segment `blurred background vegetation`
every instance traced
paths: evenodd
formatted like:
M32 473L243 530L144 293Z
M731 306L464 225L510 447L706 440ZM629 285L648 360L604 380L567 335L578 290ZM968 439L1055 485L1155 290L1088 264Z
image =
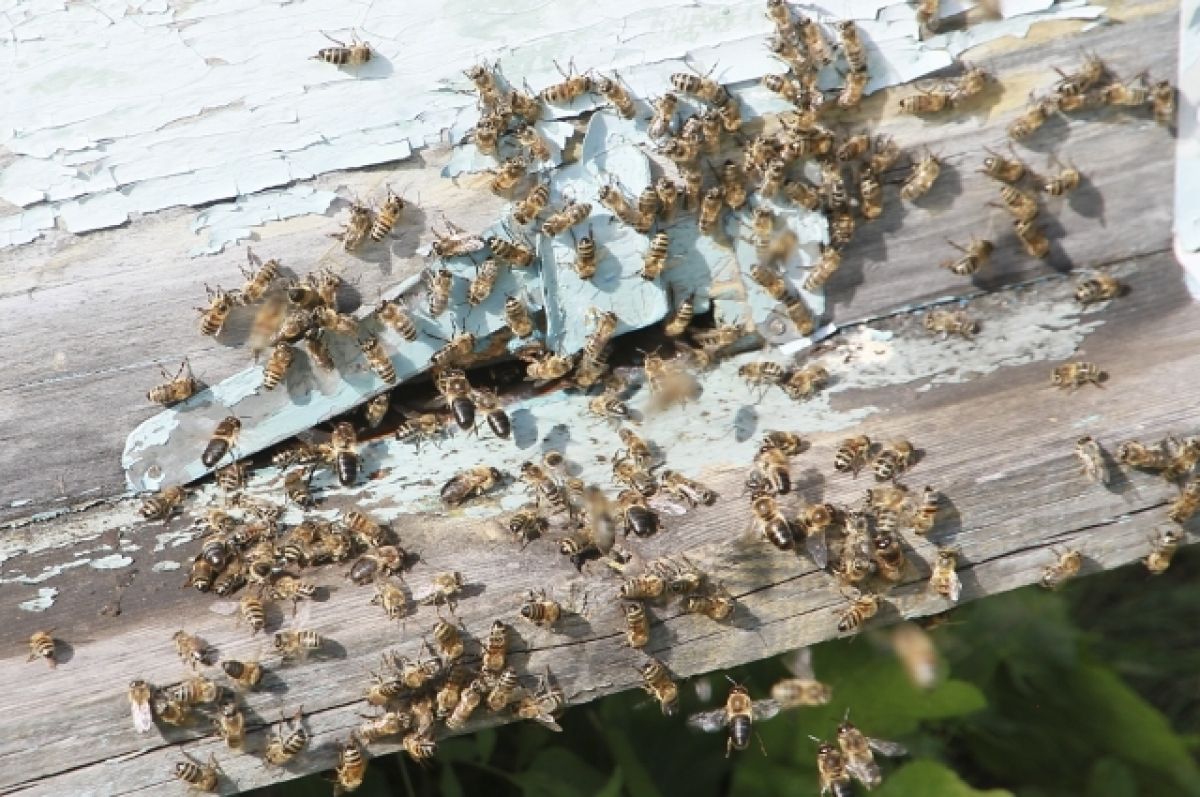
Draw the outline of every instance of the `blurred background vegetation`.
M817 795L814 736L830 739L845 712L869 736L903 742L911 753L903 759L881 760L885 777L877 797L1008 797L1159 797L1200 793L1200 548L1182 549L1165 575L1153 577L1139 564L1080 580L1055 593L1031 587L962 606L931 632L941 660L939 682L929 691L914 686L891 651L887 628L814 647L815 674L835 689L829 706L791 710L756 726L767 754L757 745L726 760L724 736L688 730L683 717L663 718L653 700L638 690L570 709L561 719L561 735L527 721L440 742L436 765L421 768L400 755L374 759L360 795L527 795L531 797L618 797ZM774 681L788 674L777 657L729 672L757 697L765 697ZM305 797L332 793L328 777L313 776L255 792L262 797ZM682 716L723 702L728 684L719 672L707 677L714 696L705 704L696 696L696 678L683 685Z

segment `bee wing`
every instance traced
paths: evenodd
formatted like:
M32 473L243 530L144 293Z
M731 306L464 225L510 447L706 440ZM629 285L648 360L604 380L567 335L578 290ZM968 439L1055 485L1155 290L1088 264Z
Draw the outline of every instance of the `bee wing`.
M684 505L668 499L660 494L648 499L647 504L654 509L666 515L677 516L685 514L688 510Z
M711 700L713 692L713 688L710 680L706 677L699 677L693 683L693 688L698 698L703 702Z
M823 569L827 567L829 558L827 538L824 530L816 532L808 533L805 539L805 546L806 550L818 568Z
M135 729L140 733L146 733L153 729L153 716L151 706L148 701L138 701L130 700L131 710L131 715Z
M231 616L237 613L241 604L236 601L217 601L209 605L210 611L223 616Z
M728 723L728 715L724 708L694 714L688 718L688 725L694 728L708 732L714 732L722 730Z
M867 738L868 744L872 750L882 755L893 757L903 756L907 754L907 748L903 745L899 743L891 741L873 738Z
M880 775L878 765L873 761L869 759L867 760L861 760L847 761L846 770L850 775L859 781L868 789L872 788L880 782Z
M763 721L768 720L776 716L783 707L777 700L771 699L756 700L752 704L752 717L754 721Z
M949 579L949 598L954 602L958 602L962 589L962 583L960 578L956 572L950 574Z
M786 668L797 678L808 680L815 680L815 673L812 662L812 651L808 646L799 648L784 658L783 662Z
M533 719L547 728L555 732L561 732L563 730L552 715L542 712L541 712Z

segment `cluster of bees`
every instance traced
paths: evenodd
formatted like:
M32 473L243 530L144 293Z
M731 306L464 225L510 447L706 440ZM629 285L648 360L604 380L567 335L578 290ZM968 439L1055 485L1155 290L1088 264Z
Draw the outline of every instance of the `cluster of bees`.
M883 215L883 177L903 154L890 136L835 133L821 118L858 107L869 79L865 45L854 22L836 22L832 33L779 0L767 0L771 50L788 68L762 83L794 106L776 133L742 141L743 119L737 98L706 74L672 74L671 91L651 100L646 132L679 180L665 172L633 198L615 181L601 187L597 199L619 222L648 239L639 276L653 282L670 266L668 225L681 209L694 214L701 235L719 237L726 213L745 214L757 257L748 274L805 336L815 328L814 316L784 270L799 241L790 230L779 232L772 202L825 213L831 237L800 286L809 293L823 288L836 272L857 225ZM375 586L371 600L390 621L411 617L410 597L400 575L414 560L391 530L356 508L331 521L308 513L316 503L308 487L316 468L328 467L344 487L362 477L356 423L339 419L324 443L298 442L274 455L283 481L283 502L246 494L250 465L234 456L242 420L231 415L218 423L200 458L227 497L199 520L205 531L186 584L224 598L245 593L222 607L255 635L266 630L274 603L292 602L292 622L271 637L281 664L319 655L329 641L307 626L317 588L302 572L307 568L346 563L351 583ZM611 459L616 496L570 475L569 463L556 451L522 465L516 478L534 499L506 520L521 546L553 532L559 552L579 570L595 559L623 575L618 591L628 648L643 649L650 639L650 604L676 598L685 611L725 622L737 608L733 594L680 554L643 562L616 538L652 536L664 526L661 515L678 515L718 500L712 488L669 468L633 427L618 429L623 448ZM880 445L861 434L838 443L833 471L855 477L867 467L877 482L855 506L805 502L789 508L792 463L809 445L793 432L765 433L745 481L753 530L773 548L789 554L801 546L817 567L830 573L847 602L836 610L839 631L853 634L879 613L886 592L913 573L901 531L928 536L939 513L939 492L929 485L916 494L897 480L918 463L918 450L906 439ZM418 762L435 756L438 725L460 731L482 704L558 729L555 717L567 701L547 670L530 686L509 660L510 625L497 618L483 639L471 640L453 616L465 579L453 572L435 574L421 603L438 611L424 659L387 652L364 694L375 711L340 746L334 793L351 792L362 783L368 745L392 737ZM508 296L504 308L508 331L528 343L518 350L529 380L595 389L588 411L621 424L631 419L625 400L631 388L645 386L655 410L692 400L699 388L692 371L706 369L748 334L741 326L694 327L694 296L677 301L661 327L677 355L646 354L637 387L612 372L607 361L619 317L593 307L587 316L592 329L579 355L556 354L537 341L535 316L520 296ZM235 290L209 289L199 331L216 336L237 307L255 308L249 343L256 356L265 351L262 390L282 385L300 345L316 368L333 369L327 336L352 337L375 374L391 385L397 374L383 342L337 308L341 277L326 269L286 281L281 264L249 253L244 285ZM640 105L618 78L560 69L563 79L537 94L512 87L491 67L468 69L482 114L471 136L478 151L498 158L488 184L497 195L514 196L535 165L551 166L551 149L535 127L545 104L564 106L586 95L601 95L621 118L638 118ZM481 236L446 222L429 248L441 260L485 255L465 293L472 307L491 296L502 269L538 266L532 235L573 237L575 274L588 281L597 274L598 248L590 223L592 204L568 198L552 207L550 183L541 176L513 202L509 220L524 232ZM136 679L127 690L135 728L144 733L158 724L190 726L204 714L231 750L246 750L241 694L258 687L267 668L257 661L221 660L226 686L195 671L216 665L205 642L181 630L172 640L191 675L161 689ZM447 412L418 414L401 422L396 438L418 441L446 433L450 425L470 433L480 415L496 437L509 438L512 426L496 392L468 381L478 341L466 331L455 334L431 356L433 383ZM1121 81L1092 56L1008 126L1011 139L1026 139L1052 115L1100 107L1147 108L1165 125L1174 115L1174 90L1167 82ZM728 730L727 753L748 748L753 724L791 708L829 703L831 690L813 677L810 658L801 651L788 662L794 673L759 701L735 683L723 707L691 716L689 724L704 731ZM1073 167L1042 177L1021 161L989 151L980 171L1000 183L999 204L1012 214L1015 233L1030 257L1045 258L1050 245L1036 224L1039 194L1063 197L1083 179ZM1181 525L1200 510L1200 441L1169 439L1154 447L1128 440L1116 460L1182 485L1167 515ZM881 781L872 751L899 756L901 746L867 737L846 719L836 730L836 745L817 740L821 791L848 797L854 778L870 789ZM390 188L378 208L356 201L338 237L350 252L389 237L408 202ZM900 101L905 113L932 114L961 108L984 91L993 76L968 66L962 74ZM796 401L810 398L829 381L824 367L757 361L738 369L751 385L780 388ZM260 753L267 766L284 766L306 751L310 739L300 710L274 728ZM457 474L440 487L443 504L455 507L505 485L505 473L484 464ZM665 662L646 656L637 667L642 685L668 716L678 712L679 687ZM954 605L962 593L956 549L938 547L927 590ZM400 300L379 302L373 317L410 344L420 336L418 310ZM940 160L927 150L914 158L899 193L909 203L924 197L940 175ZM447 312L457 276L443 265L425 271L426 314L433 319ZM542 591L528 593L518 620L552 631L569 610ZM167 407L185 400L201 388L186 361L146 397ZM167 522L182 509L186 489L171 485L142 501L145 519ZM220 765L188 759L178 764L174 775L197 791L217 791ZM944 269L970 277L986 265L995 244L974 237ZM923 323L934 334L972 337L979 326L963 312L937 309ZM368 63L373 49L356 38L319 51L314 58L339 67ZM1119 297L1125 286L1104 274L1079 282L1075 296L1083 305ZM1090 436L1076 446L1086 474L1104 485L1111 480L1105 453ZM1040 583L1053 589L1080 571L1083 554L1070 549L1046 567ZM1070 389L1104 378L1093 363L1071 363L1054 369L1053 384ZM1156 574L1166 569L1183 533L1174 527L1155 539L1145 564ZM55 639L47 630L30 639L31 657L55 662ZM929 645L908 640L901 658L928 674ZM818 88L818 74L842 60L845 83L831 94ZM390 410L386 392L368 402L362 420L373 429ZM919 4L923 28L933 29L939 12L935 0ZM306 514L291 528L280 522L289 503ZM810 183L800 172L808 159L819 165L820 183ZM729 139L742 146L741 157L723 157Z

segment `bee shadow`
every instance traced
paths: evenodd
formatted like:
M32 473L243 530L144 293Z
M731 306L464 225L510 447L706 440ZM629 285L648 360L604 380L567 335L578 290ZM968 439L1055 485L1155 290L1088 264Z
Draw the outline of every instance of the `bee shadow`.
M1080 179L1080 185L1068 195L1067 203L1074 212L1086 218L1094 218L1099 220L1102 226L1106 226L1105 213L1105 201L1103 195L1085 174Z
M852 301L858 287L864 283L866 263L886 263L888 250L887 243L888 237L900 229L908 212L907 203L901 199L898 190L892 189L887 192L888 200L880 217L871 221L861 220L850 243L843 254L842 264L825 286L827 313L834 304L846 304Z
M57 637L53 638L54 647L53 651L54 661L56 666L69 664L75 656L75 647L69 642Z
M962 521L960 513L956 505L948 495L939 492L939 503L938 510L933 527L926 537L930 542L939 545L957 538L962 532Z
M744 442L752 438L756 433L759 415L757 409L751 405L742 405L735 413L732 424L736 442Z
M805 469L799 478L793 478L792 493L808 503L817 503L825 496L827 479L816 467L810 467Z
M280 695L285 694L289 691L289 687L285 679L273 669L264 669L261 681L255 688L254 691L275 695Z
M930 191L916 200L913 204L929 211L938 211L947 210L962 193L962 178L960 170L957 166L947 161L941 161L939 173Z
M1038 220L1043 221L1042 231L1050 241L1050 250L1044 261L1051 268L1061 274L1069 274L1073 268L1073 264L1061 246L1060 241L1067 233L1058 216L1044 216L1039 213Z
M413 203L406 206L399 222L390 247L392 258L410 259L417 256L417 250L420 246L420 233L429 227L425 210L420 206ZM385 273L390 274L391 270L390 265L385 269Z
M513 442L518 449L528 449L538 442L538 429L536 416L527 408L519 408L509 414Z
M565 451L567 445L571 439L571 434L570 427L565 424L562 423L554 425L541 441L541 448L543 452L552 450L561 452Z

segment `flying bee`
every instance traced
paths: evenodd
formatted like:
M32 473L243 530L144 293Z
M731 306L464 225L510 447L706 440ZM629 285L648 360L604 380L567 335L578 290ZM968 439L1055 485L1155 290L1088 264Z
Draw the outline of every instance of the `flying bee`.
M359 202L353 202L350 206L350 216L340 232L331 234L331 236L342 241L344 250L348 252L352 252L358 249L368 237L374 222L375 213L371 208Z
M965 338L972 339L979 330L978 322L970 318L964 310L951 311L942 309L934 309L925 314L923 321L924 327L933 334L939 335L944 339L951 335L960 335Z
M866 73L867 69L867 63L866 50L863 44L857 25L849 20L845 20L835 23L841 42L843 53L852 72Z
M828 374L824 366L813 363L791 372L788 376L780 385L781 389L793 400L802 401L810 398L828 383Z
M774 699L752 700L747 689L736 683L731 686L725 706L720 709L695 714L688 718L689 726L708 732L720 731L728 727L729 731L726 752L726 758L735 750L741 751L748 748L752 731L753 722L769 720L780 712L781 705Z
M534 127L528 124L523 124L514 131L517 141L528 150L534 161L549 161L552 157L552 151L545 140Z
M384 240L392 231L407 203L402 197L396 194L389 186L387 190L387 195L381 208L374 218L369 234L372 241L378 243Z
M657 701L664 716L674 716L678 709L679 697L678 687L672 679L670 671L664 663L654 658L649 658L641 667L637 668L642 680L642 688Z
M1162 529L1151 541L1151 550L1143 562L1151 574L1156 575L1161 574L1167 570L1176 551L1185 538L1182 531L1172 528Z
M302 709L298 710L289 721L281 717L281 725L275 726L269 739L263 755L265 764L269 766L282 766L292 760L308 746L309 735L302 723L303 718ZM287 726L281 726L286 720Z
M879 596L854 590L848 597L848 604L843 610L834 610L839 613L837 627L838 631L844 634L859 630L863 625L877 614L880 606Z
M913 165L910 176L901 188L901 196L910 202L915 201L926 194L931 188L940 173L940 160L927 150L924 156Z
M671 494L693 506L702 505L710 506L716 502L717 495L711 488L676 471L667 469L661 473L663 491Z
M1052 374L1052 385L1058 387L1072 390L1089 383L1101 386L1107 374L1095 364L1090 362L1072 362L1054 368Z
M185 488L178 486L170 486L143 500L138 512L147 520L159 520L166 521L179 509L186 494Z
M678 107L678 96L669 92L652 102L654 112L648 130L648 134L651 138L658 139L666 137L670 134L674 115Z
M636 107L631 95L625 87L621 85L619 78L610 78L603 75L593 80L594 86L613 106L617 111L618 115L626 119L632 119L636 113Z
M532 223L549 202L550 195L548 183L538 182L529 192L524 199L516 204L512 215L514 220L521 226L527 226Z
M1109 484L1111 480L1111 475L1107 466L1102 449L1097 441L1092 436L1085 436L1076 441L1075 452L1082 465L1081 471L1092 481L1105 485Z
M646 252L643 257L643 267L639 273L643 279L650 281L658 278L668 266L668 255L670 240L667 232L659 230L650 241Z
M1184 524L1200 510L1200 476L1194 476L1183 485L1179 496L1170 504L1167 517L1175 523Z
M339 482L342 486L350 486L356 482L361 461L357 451L358 445L357 435L352 424L343 420L335 424L331 434L330 445L330 453Z
M477 267L476 278L469 283L467 294L467 301L470 306L475 307L484 302L492 293L499 274L499 266L495 258L489 258Z
M560 619L562 612L561 606L556 602L547 598L545 590L535 593L531 591L520 609L520 615L527 620L538 626L551 629Z
M806 277L802 287L809 292L815 292L821 289L836 272L841 264L841 255L837 249L830 247L824 249Z
M878 453L873 463L873 468L876 479L880 481L886 481L893 480L908 469L913 463L915 456L915 449L909 441L901 439L893 442Z
M487 239L487 244L496 258L520 268L528 268L534 261L536 254L531 247L523 243L519 243L503 239L496 236L492 236Z
M768 541L780 550L791 550L794 545L793 531L790 523L780 510L777 502L771 495L763 494L753 498L751 505L751 509L757 531Z
M989 260L991 254L994 250L994 245L990 240L973 238L971 242L967 247L963 247L952 241L947 240L948 244L963 254L958 259L942 261L940 267L948 269L957 276L970 276L978 272Z
M478 466L463 471L448 480L442 487L440 493L441 499L445 504L453 506L460 505L469 499L480 496L497 485L502 477L500 471L493 467L483 466Z
M153 727L153 712L151 704L152 691L148 683L140 678L130 683L127 694L130 705L131 714L135 730L140 733L148 733Z
M817 766L822 797L828 793L835 797L853 797L853 784L844 755L834 746L821 740L818 745L817 758Z
M176 374L172 378L160 365L160 371L166 381L150 389L146 395L148 401L170 407L188 399L200 389L199 381L194 378L188 360L185 358Z
M210 754L208 761L205 765L199 762L184 753L186 760L176 763L172 773L175 778L189 785L189 792L218 793L220 768L214 756Z
M522 179L525 175L528 164L523 157L509 157L501 164L499 168L491 171L492 177L489 183L490 190L497 195L504 195L511 191Z
M200 331L202 335L213 336L219 334L233 308L238 302L237 294L233 292L228 292L219 288L211 289L206 284L205 288L209 303L206 308L197 308L201 314Z
M835 453L834 462L834 469L840 472L852 472L857 476L858 472L866 463L872 444L870 438L864 435L846 438L841 441Z
M1175 116L1176 104L1176 88L1164 79L1153 84L1150 89L1150 102L1154 118L1158 124L1170 127Z
M680 93L690 95L716 106L720 107L731 101L729 94L719 83L705 76L686 73L672 73L669 79L676 91Z
M929 590L957 604L962 590L962 583L956 571L957 565L958 551L947 548L939 548L936 557L929 580Z
M771 698L777 702L783 710L803 706L818 706L828 704L832 698L832 687L817 680L813 669L811 648L803 647L784 657L782 661L793 677L781 679L771 687Z
M197 665L207 665L209 657L209 647L202 639L180 630L171 637L177 653L184 664L190 665L194 670Z
M878 786L882 779L878 765L874 759L873 751L891 757L901 756L907 753L906 748L898 743L867 737L846 718L837 728L837 739L846 763L846 770L868 789Z
M359 347L366 359L371 369L381 379L389 383L395 382L397 378L395 368L379 339L373 335L367 335L359 340Z
M1077 301L1084 305L1107 300L1121 296L1126 292L1127 287L1115 277L1105 274L1096 274L1082 280L1076 284L1074 294Z
M573 200L569 200L562 210L551 215L542 225L543 234L553 237L586 220L591 212L593 206L589 203L578 203Z
M1039 583L1044 588L1053 590L1059 587L1068 580L1078 575L1083 563L1083 555L1077 550L1071 549L1059 553L1054 561L1043 568L1042 574Z
M201 459L205 467L212 468L226 455L235 444L241 429L241 421L235 416L227 416L219 422L215 429L203 452Z
M560 66L555 61L555 66L563 77L563 81L549 86L539 93L538 97L549 104L558 105L564 105L569 104L584 94L593 91L593 80L585 74L574 74L573 64L569 66L568 71L564 72Z

